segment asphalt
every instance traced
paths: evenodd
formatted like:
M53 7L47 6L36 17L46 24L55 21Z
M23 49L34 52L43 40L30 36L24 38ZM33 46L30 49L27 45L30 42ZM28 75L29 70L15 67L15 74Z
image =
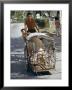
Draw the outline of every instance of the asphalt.
M56 54L56 62L55 69L51 70L48 71L50 72L40 73L39 73L36 75L31 72L27 72L27 68L26 61L24 58L24 51L23 53L24 48L19 48L19 49L14 47L13 51L11 53L11 79L61 79L62 70L61 69L61 38L56 36L54 38L55 42Z

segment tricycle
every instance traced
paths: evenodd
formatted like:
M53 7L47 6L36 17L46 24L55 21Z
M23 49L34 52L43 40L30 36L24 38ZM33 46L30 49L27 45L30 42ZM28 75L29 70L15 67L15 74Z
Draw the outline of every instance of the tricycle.
M56 59L54 58L56 57L55 54L55 46L54 39L51 37L46 33L37 32L33 33L27 33L25 29L21 29L22 35L25 42L24 55L27 60L27 71L31 70L32 71L35 73L41 72L45 72L55 68Z

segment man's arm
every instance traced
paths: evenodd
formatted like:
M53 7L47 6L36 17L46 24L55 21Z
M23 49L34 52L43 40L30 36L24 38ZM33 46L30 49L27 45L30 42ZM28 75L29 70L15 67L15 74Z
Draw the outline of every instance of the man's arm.
M39 33L39 28L37 24L36 23L36 27Z
M35 27L34 27L37 33L38 31L39 33L39 28L34 19L33 18L33 22Z
M39 28L37 24L35 22L35 27L38 32L39 32Z
M24 26L25 31L27 31L28 27L27 26L27 21L25 19Z

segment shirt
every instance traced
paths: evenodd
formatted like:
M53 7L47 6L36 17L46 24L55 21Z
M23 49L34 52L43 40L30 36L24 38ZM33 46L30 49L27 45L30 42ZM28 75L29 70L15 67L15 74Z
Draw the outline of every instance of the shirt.
M56 28L60 28L60 24L59 20L56 20L55 22Z
M27 25L28 29L31 29L29 30L34 29L35 26L36 28L36 24L34 20L34 19L29 20L28 18L25 23Z

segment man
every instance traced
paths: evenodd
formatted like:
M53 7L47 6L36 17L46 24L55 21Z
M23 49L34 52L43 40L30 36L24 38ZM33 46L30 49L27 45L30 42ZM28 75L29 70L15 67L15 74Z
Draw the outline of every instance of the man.
M35 32L39 32L39 30L38 27L35 21L32 17L31 13L29 13L27 14L27 17L25 22L25 29L22 30L22 35L27 36L27 33L29 34L29 33L35 33ZM36 37L34 37L31 39L31 42L30 42L27 44L27 47L28 47L29 56L31 56L32 54L33 49L36 51L39 50L40 48L43 48L43 49L45 48L44 45L40 39ZM25 32L28 32L24 34L24 30ZM33 43L34 43L34 48L33 48ZM25 34L26 34L26 35Z
M25 29L28 30L26 31L31 33L38 32L39 32L39 29L35 21L32 17L31 13L28 13L27 16L25 23Z
M55 17L55 19L56 31L57 36L60 36L61 30L60 22L58 17Z

